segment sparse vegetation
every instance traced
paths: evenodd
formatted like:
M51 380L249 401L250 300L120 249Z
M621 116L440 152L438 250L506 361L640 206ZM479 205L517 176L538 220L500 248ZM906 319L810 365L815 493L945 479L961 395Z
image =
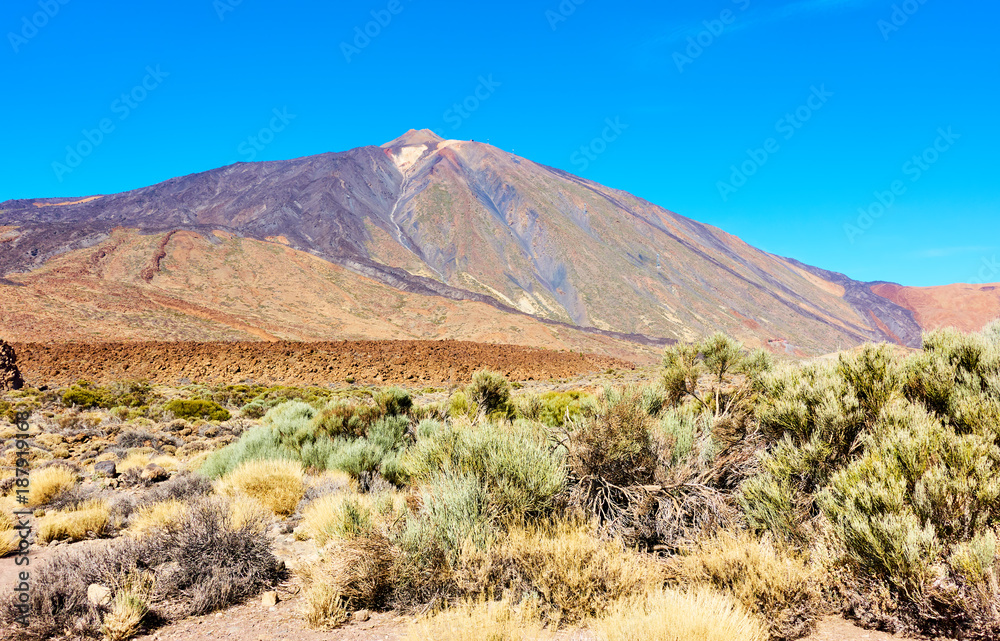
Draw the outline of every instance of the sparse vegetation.
M721 335L666 349L662 370L650 381L591 391L519 391L496 372L478 371L466 387L410 393L399 388L331 390L257 386L190 387L156 391L200 409L182 418L145 386L77 386L16 397L39 405L33 424L29 505L38 511L38 544L95 539L85 556L70 546L38 570L31 604L39 614L25 634L41 639L71 628L80 635L124 639L180 617L225 607L274 586L281 570L270 544L292 533L319 555L290 566L302 582L301 610L308 624L325 629L343 624L359 609L421 611L410 638L467 638L488 625L498 639L540 638L580 626L603 639L733 639L789 641L807 636L822 615L841 613L869 626L927 635L989 640L1000 634L997 552L1000 520L1000 332L1000 322L975 336L948 330L929 333L919 353L870 344L831 359L775 366L770 358ZM19 543L12 516L16 478L0 475L0 555L12 553ZM92 582L110 588L108 604L94 607L86 599ZM7 623L15 612L8 601L1 617ZM215 408L241 415L222 419Z

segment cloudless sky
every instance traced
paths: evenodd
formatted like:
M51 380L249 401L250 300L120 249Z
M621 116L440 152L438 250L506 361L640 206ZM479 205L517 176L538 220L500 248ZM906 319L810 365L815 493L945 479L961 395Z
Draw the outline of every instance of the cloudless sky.
M446 138L474 139L630 192L686 216L720 227L767 251L866 280L889 280L913 286L1000 280L1000 126L997 101L1000 70L999 6L982 0L717 0L699 2L568 0L487 2L244 0L97 3L80 0L5 0L0 8L0 200L119 192L238 161L283 159L386 142L413 128L429 128ZM859 207L880 216L863 217Z

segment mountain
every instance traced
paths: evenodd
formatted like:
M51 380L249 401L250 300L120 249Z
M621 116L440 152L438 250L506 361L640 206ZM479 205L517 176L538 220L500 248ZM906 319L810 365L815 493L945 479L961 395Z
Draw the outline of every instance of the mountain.
M918 345L921 331L942 318L934 311L937 298L905 295L905 287L856 282L845 276L761 251L716 228L696 222L631 195L478 143L443 139L428 130L411 131L388 144L285 161L240 163L120 194L82 198L19 200L0 203L0 324L9 339L25 341L54 337L98 339L193 339L250 337L311 340L345 338L461 338L578 349L655 351L665 343L723 330L756 344L805 355L824 353L872 339ZM991 308L985 302L980 308L983 324ZM989 299L993 291L969 292Z

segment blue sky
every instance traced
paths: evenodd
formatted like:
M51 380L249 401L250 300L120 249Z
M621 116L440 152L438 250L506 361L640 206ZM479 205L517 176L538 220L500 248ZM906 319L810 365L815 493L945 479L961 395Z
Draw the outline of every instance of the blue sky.
M511 1L503 3L432 3L425 0L306 1L206 0L99 5L78 0L7 0L0 9L0 79L5 92L0 105L0 199L112 193L243 160L283 159L385 142L412 128L431 128L444 137L481 140L637 195L692 218L718 226L761 248L864 280L890 280L913 286L1000 280L1000 179L1000 125L996 116L1000 57L997 4L970 0L719 0L703 2Z

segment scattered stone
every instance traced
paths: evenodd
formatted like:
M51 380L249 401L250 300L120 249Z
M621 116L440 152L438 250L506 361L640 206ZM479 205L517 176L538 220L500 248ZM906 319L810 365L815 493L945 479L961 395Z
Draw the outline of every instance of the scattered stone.
M268 591L263 593L262 598L262 605L269 608L276 606L278 600L278 596L276 591Z
M95 606L105 606L110 604L112 599L112 592L110 588L99 584L89 584L87 591L87 597L89 602Z
M114 478L118 476L115 461L101 461L94 464L94 471L95 475L99 475L110 478Z
M17 366L17 359L16 354L12 346L3 340L0 340L0 391L15 390L21 390L24 386L24 380Z
M370 611L366 609L362 609L355 612L353 616L353 620L359 622L364 622L369 620L371 616Z
M140 478L145 482L156 483L164 481L169 479L169 474L163 467L151 463L144 468L140 474Z

